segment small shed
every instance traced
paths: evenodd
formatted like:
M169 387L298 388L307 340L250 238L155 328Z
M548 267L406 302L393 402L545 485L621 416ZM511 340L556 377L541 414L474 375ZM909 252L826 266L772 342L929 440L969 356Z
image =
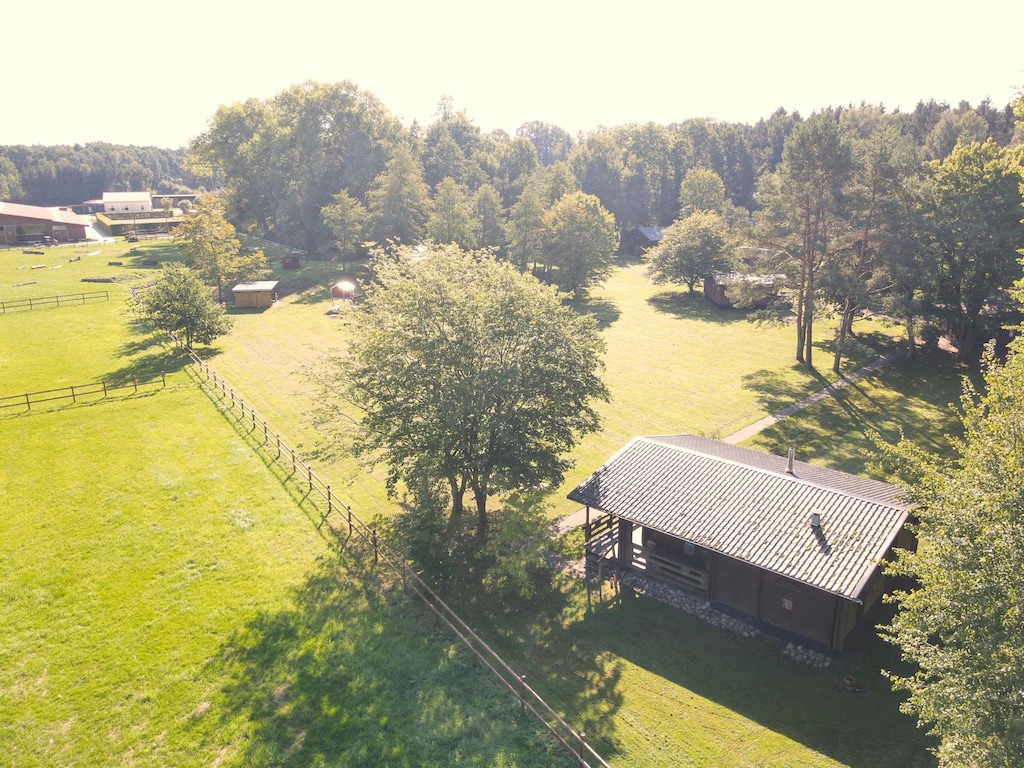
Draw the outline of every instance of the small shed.
M704 280L704 294L707 299L720 308L733 308L735 299L726 294L730 287L735 288L734 293L750 294L753 298L746 302L746 306L757 307L767 306L771 300L778 296L780 287L785 281L785 275L777 274L750 274L728 273L708 275Z
M286 270L298 270L301 266L301 259L300 254L294 253L288 253L282 256L282 268Z
M866 612L881 598L886 580L880 565L895 546L910 547L913 541L905 529L910 509L896 486L850 474L768 454L693 435L636 437L568 495L587 508L586 535L590 567L633 570L698 595L717 608L740 616L768 632L828 651L841 650L848 635L864 622Z
M242 308L270 308L277 299L276 289L279 281L254 281L239 283L232 289L235 299L235 306Z
M666 227L650 226L638 226L629 233L626 245L628 250L632 250L633 254L638 256L650 249L659 244L664 237Z

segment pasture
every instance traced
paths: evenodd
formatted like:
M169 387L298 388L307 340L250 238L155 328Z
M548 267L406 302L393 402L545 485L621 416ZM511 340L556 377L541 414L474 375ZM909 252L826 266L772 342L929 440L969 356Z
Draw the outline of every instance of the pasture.
M0 299L79 292L82 276L114 278L110 302L9 313L0 317L0 396L157 370L170 371L165 388L135 396L0 412L0 449L4 457L0 490L0 618L6 634L0 657L0 735L12 765L556 765L568 762L418 606L397 590L383 589L366 560L317 527L320 512L284 469L252 451L241 425L198 385L169 346L137 331L125 302L129 284L144 284L153 274L141 261L177 259L173 244L152 242L131 253L123 243L53 269L20 270L21 252L0 252ZM785 660L771 640L733 636L656 601L587 593L577 580L562 576L538 603L495 607L474 594L463 596L456 609L614 765L646 767L686 765L931 766L923 739L877 672L896 661L893 651L867 634L825 670ZM574 510L564 493L634 435L691 431L721 437L819 388L825 379L793 363L793 329L753 327L738 313L716 311L702 300L651 286L636 262L623 262L609 281L578 307L596 314L608 345L606 366L612 401L602 407L606 426L577 448L577 467L547 501L551 518ZM300 272L280 272L282 301L267 311L233 311L236 329L203 356L366 520L393 509L380 476L367 473L310 420L317 394L302 372L355 332L352 307L335 308L327 289L336 274L331 264L305 261ZM848 444L845 414L889 434L899 423L936 441L956 423L946 406L960 371L932 362L919 369L897 366L852 388L845 405L819 405L749 441L780 453L799 437L800 458L856 470L865 465L864 443ZM847 673L865 682L862 695L841 693L836 684ZM827 323L822 323L818 366L827 371ZM874 323L861 336L877 342L889 329Z

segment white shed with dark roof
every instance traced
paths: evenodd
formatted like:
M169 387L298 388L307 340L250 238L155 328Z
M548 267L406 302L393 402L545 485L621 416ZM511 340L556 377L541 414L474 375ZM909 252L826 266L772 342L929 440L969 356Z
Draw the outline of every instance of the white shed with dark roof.
M611 558L621 568L634 570L698 593L715 605L738 614L778 634L795 636L820 647L836 651L881 595L885 584L880 565L896 546L910 545L904 530L910 511L897 486L692 435L636 437L568 495L588 508L587 540L590 559Z

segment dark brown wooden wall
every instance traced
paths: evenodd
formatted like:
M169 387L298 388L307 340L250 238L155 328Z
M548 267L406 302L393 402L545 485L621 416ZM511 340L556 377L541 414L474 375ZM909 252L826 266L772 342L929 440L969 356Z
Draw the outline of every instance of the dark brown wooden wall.
M715 555L711 566L712 576L711 600L754 617L758 615L760 569L742 561L727 557Z

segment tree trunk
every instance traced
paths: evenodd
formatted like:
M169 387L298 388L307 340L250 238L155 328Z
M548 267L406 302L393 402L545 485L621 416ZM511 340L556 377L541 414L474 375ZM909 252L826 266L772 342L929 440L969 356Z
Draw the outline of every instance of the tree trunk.
M452 503L451 514L449 520L449 530L453 531L457 528L461 521L464 508L464 483L460 483L455 477L449 477L448 480Z
M907 360L914 360L916 357L916 349L915 326L913 315L907 315L905 319L905 324L908 341L908 345Z
M476 533L479 540L484 541L488 538L489 522L487 511L487 493L485 489L479 488L475 488L473 493L477 509L477 528Z

